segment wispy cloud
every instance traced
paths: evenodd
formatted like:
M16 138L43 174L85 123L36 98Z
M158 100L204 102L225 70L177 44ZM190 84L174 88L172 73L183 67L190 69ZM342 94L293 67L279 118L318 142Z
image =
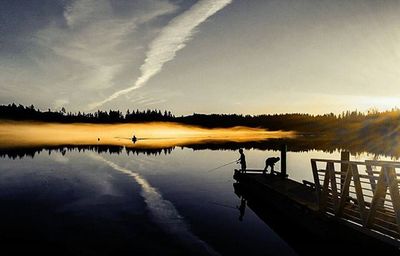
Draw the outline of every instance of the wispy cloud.
M161 71L163 66L167 62L175 58L177 52L186 46L186 44L192 37L195 33L198 26L204 22L211 16L232 2L232 0L200 0L188 10L176 17L160 32L159 36L152 41L146 54L146 58L143 64L140 68L141 74L133 86L118 91L101 101L90 104L89 109L94 109L99 107L106 103L141 87L147 83L152 77Z
M90 98L98 92L116 86L121 83L128 83L135 78L130 70L141 62L140 56L142 51L136 46L141 45L140 41L145 35L137 31L141 26L160 16L172 13L177 10L177 6L167 1L156 0L123 2L124 11L118 10L111 0L75 0L65 7L63 15L66 24L53 23L38 32L36 36L36 42L43 50L43 54L36 57L35 61L48 74L46 78L52 81L60 91L70 91L72 87L74 91L80 91L81 95L70 92L69 97L75 97L82 101L81 94L86 94Z

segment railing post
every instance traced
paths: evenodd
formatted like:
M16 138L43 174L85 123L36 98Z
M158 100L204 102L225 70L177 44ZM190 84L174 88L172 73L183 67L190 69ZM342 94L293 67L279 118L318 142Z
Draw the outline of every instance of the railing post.
M287 145L286 144L282 144L281 147L281 176L282 178L286 178L288 177L287 173L286 164Z
M363 226L367 226L367 221L368 217L365 205L363 191L361 184L360 178L357 165L356 164L352 164L352 172L354 185L356 194L359 211L363 224Z
M341 216L343 213L343 211L347 202L348 202L348 197L350 188L350 184L352 179L352 165L347 164L349 165L347 165L348 168L346 172L345 179L342 187L340 201L339 200L339 205L337 209L336 214L337 216Z
M387 184L386 183L385 178L387 175L387 168L384 166L382 166L378 179L375 191L374 190L372 201L371 199L371 204L367 220L367 227L372 227L374 223L377 209L382 205L382 206L384 205L379 203L385 198L387 188Z
M327 206L329 191L329 184L331 177L330 179L331 174L330 170L331 162L327 161L326 164L326 168L324 174L325 174L324 177L322 188L320 196L320 202L319 206L321 211L325 211Z
M313 159L311 159L311 164L313 175L315 187L316 197L318 205L319 206L320 206L320 202L321 186L320 184L318 171L316 161ZM320 208L319 210L321 210Z
M376 183L374 177L374 175L371 164L368 163L368 161L364 161L366 162L366 173L370 176L369 179L371 186L372 191L374 192L376 188Z
M334 207L334 211L336 212L338 208L338 198L339 200L338 194L336 178L335 173L335 167L333 162L329 162L327 165L327 173L329 172L331 187L332 199Z
M394 167L389 167L387 173L387 179L389 191L391 197L392 203L394 210L397 225L397 229L400 235L400 197L398 183L396 172Z
M349 151L342 151L341 154L341 162L342 162L340 166L341 176L341 184L340 188L342 192L343 188L343 185L345 181L345 175L342 175L346 173L347 173L348 169L348 163L342 163L345 161L350 161L350 155Z

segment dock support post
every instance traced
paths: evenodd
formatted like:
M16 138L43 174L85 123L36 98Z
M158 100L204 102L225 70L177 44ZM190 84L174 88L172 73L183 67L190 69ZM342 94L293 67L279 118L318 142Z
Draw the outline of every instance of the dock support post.
M282 144L281 149L281 176L282 178L286 178L288 177L287 173L286 164L286 160L287 146L286 144Z

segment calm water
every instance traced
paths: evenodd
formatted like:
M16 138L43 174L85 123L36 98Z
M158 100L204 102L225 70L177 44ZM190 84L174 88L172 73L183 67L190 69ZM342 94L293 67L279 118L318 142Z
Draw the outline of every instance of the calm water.
M248 206L241 217L241 200L234 192L233 168L239 168L235 163L209 171L239 158L237 149L245 148L248 169L264 169L265 158L279 156L282 143L288 144L287 165L289 177L298 181L313 180L310 165L310 158L340 159L340 148L346 148L355 153L350 160L387 159L391 152L399 153L396 147L383 150L387 157L379 155L379 148L369 143L352 143L347 145L340 141L328 141L324 138L295 137L289 132L268 132L257 129L241 128L208 130L173 124L126 124L120 125L50 124L6 122L0 124L0 243L2 252L79 255L256 255L296 255L295 251L280 237L279 226L265 223ZM132 131L141 132L136 134L140 139L134 144L130 138ZM275 169L280 171L280 162Z
M157 154L128 154L124 149L120 154L100 153L89 150L84 151L72 150L64 152L43 150L33 156L12 159L5 155L0 160L0 198L1 206L0 221L2 249L16 251L95 255L118 254L141 254L164 255L178 254L221 255L235 254L262 255L296 255L288 244L250 209L246 208L243 220L239 220L240 213L238 209L240 201L233 189L233 169L238 166L234 164L212 171L208 170L239 158L237 151L229 150L195 150L183 147ZM340 151L326 152L310 150L303 152L288 152L287 157L288 172L291 178L300 181L304 179L312 181L310 158L340 158ZM265 157L280 156L280 151L245 149L248 168L263 168ZM352 155L352 160L373 159L372 155L360 154L356 157ZM275 169L280 169L279 163Z

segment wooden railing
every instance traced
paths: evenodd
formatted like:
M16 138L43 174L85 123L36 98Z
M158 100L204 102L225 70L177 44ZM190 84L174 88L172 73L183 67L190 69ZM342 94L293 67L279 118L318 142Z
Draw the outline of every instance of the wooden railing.
M399 187L400 163L388 161L367 161L363 162L320 159L311 159L311 163L316 190L316 194L319 207L319 211L331 214L355 224L366 228L370 230L379 232L399 240L400 236L400 202Z

